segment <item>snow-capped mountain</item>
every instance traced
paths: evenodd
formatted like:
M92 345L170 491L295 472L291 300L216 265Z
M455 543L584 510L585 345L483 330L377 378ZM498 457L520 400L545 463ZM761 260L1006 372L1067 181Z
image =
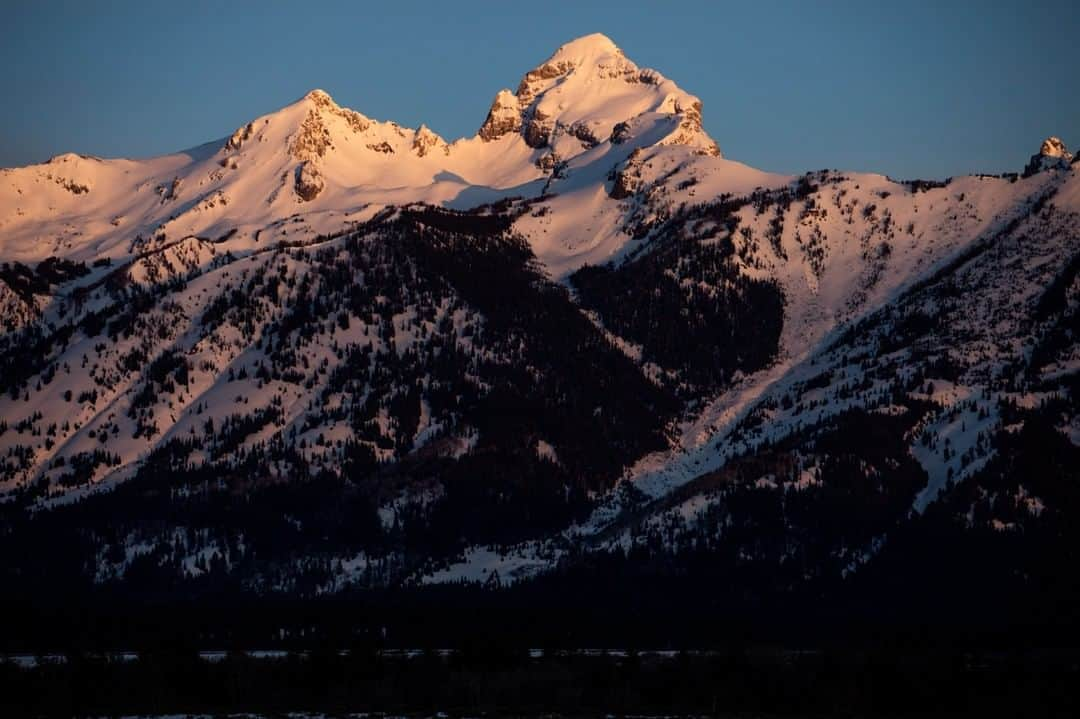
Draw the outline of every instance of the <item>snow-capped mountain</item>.
M341 107L319 89L200 148L149 160L110 160L66 154L39 165L0 171L0 483L8 537L37 542L78 576L100 583L192 583L226 575L252 590L319 593L384 583L525 578L599 554L704 548L742 564L781 567L785 584L868 572L932 520L959 531L1006 534L1067 524L1076 498L1080 215L1080 177L1063 142L1050 137L1022 174L913 181L826 169L796 176L765 173L725 158L702 128L702 103L654 70L638 68L606 36L590 35L567 44L494 100L475 136L448 142L425 127L413 130ZM22 583L60 582L20 556L9 539L0 565ZM1041 469L1022 471L1035 447Z
M255 246L276 222L299 215L310 232L333 231L380 206L425 202L463 210L511 196L530 197L559 192L564 185L592 184L638 147L678 144L720 155L714 143L701 131L701 103L655 71L638 69L607 38L595 34L564 45L547 62L526 74L516 95L501 91L478 135L448 143L423 125L415 130L390 122L380 122L339 106L322 90L313 90L294 104L245 124L227 138L169 156L142 161L108 160L65 153L42 165L4 170L0 187L2 255L8 261L37 262L52 255L76 260L125 259L189 237L215 240L232 231L230 249ZM512 98L514 121L504 126L498 119L507 97Z

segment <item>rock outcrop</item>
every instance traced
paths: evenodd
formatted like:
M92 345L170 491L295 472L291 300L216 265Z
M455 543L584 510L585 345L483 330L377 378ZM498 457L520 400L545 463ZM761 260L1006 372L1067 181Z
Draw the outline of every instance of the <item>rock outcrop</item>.
M240 150L244 143L251 138L254 131L254 123L250 122L246 125L238 128L228 140L223 149L230 152Z
M508 89L504 89L497 94L486 118L478 133L481 138L487 141L495 140L507 134L520 131L522 125L521 110L520 104L516 95Z
M1032 156L1024 170L1023 176L1027 177L1049 169L1067 169L1074 160L1073 154L1069 152L1064 142L1056 136L1052 136L1044 140L1038 153Z
M300 201L308 202L316 198L324 187L324 182L318 168L310 161L306 161L298 165L295 176L295 191Z
M415 134L412 145L412 149L419 157L423 157L435 151L440 151L444 154L449 153L449 148L446 142L438 135L422 124Z

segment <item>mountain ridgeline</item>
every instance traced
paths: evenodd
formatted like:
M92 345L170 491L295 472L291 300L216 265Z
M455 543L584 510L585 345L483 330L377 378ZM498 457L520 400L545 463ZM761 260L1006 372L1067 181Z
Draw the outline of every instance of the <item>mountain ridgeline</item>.
M1067 606L1080 592L1068 558L1080 550L1076 521L1080 507L1080 177L1063 141L1050 137L1022 173L914 182L824 169L796 177L765 173L725 158L702 128L702 103L656 71L635 66L608 38L593 34L569 43L495 99L476 136L452 142L340 107L321 90L201 148L140 162L63 155L41 165L0 171L0 599L29 602L69 595L128 600L246 596L302 598L431 591L423 585L465 584L528 605L532 596L569 609L601 591L658 610L676 598L691 610L764 613L794 603L821 618L837 606L977 623L1004 612L1016 622L1041 601Z

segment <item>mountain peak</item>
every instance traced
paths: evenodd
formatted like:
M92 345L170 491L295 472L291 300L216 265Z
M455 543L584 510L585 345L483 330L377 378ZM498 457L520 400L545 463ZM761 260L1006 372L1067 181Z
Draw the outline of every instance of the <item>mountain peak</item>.
M548 63L556 63L565 62L577 65L589 60L593 60L608 55L614 55L623 56L622 52L611 39L601 33L593 33L572 40L559 47L553 55L549 58Z
M1059 137L1050 136L1041 144L1039 152L1031 157L1022 174L1026 177L1050 169L1067 169L1073 159L1073 154L1068 151L1064 142Z
M1039 154L1045 157L1056 158L1072 159L1072 154L1068 152L1065 143L1059 138L1055 136L1050 136L1041 145Z
M503 90L498 93L479 132L481 138L489 142L519 132L527 145L535 149L551 148L562 157L580 147L590 148L611 137L616 128L623 128L624 134L634 128L641 132L659 131L664 143L688 145L719 156L719 149L701 128L701 101L655 70L637 67L605 34L593 33L561 45L547 60L524 75L516 91ZM571 146L558 148L559 140Z
M319 88L315 88L306 93L302 99L310 101L319 106L337 106L328 92Z
M640 70L606 35L595 33L575 39L562 45L542 64L526 73L518 87L517 96L523 102L528 102L558 79L571 74L579 75L581 79L592 77L624 80L634 77Z

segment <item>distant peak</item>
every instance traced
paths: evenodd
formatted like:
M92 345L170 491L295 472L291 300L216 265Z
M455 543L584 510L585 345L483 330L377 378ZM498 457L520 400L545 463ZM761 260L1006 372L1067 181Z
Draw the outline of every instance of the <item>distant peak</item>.
M589 148L599 144L620 127L620 141L625 141L635 118L648 113L668 115L677 120L677 126L670 129L663 142L693 146L708 154L719 155L719 148L702 130L701 102L655 70L637 67L606 34L592 33L563 44L548 59L525 74L515 91L503 90L498 93L478 134L486 142L519 133L528 146L537 149L549 147L561 137L571 137L570 142Z
M1044 140L1038 153L1032 156L1023 173L1025 177L1030 176L1049 169L1067 169L1074 156L1068 151L1064 142L1056 136L1052 136Z
M306 101L314 105L315 110L325 112L327 116L335 116L344 120L349 125L353 132L363 132L371 126L372 120L354 110L339 106L326 91L319 89L313 89L305 95L302 101Z
M72 152L66 152L51 157L47 162L47 164L62 164L78 162L81 160L88 160L100 162L101 158L95 156L80 154Z
M562 45L543 63L528 73L523 82L542 80L550 80L576 70L587 69L598 71L604 76L637 72L637 66L627 58L620 48L604 34L594 33L576 39Z
M288 141L291 154L299 161L311 161L326 154L333 146L333 133L361 133L367 131L375 122L356 111L339 106L325 90L316 88L308 92L296 101L274 112L240 127L228 138L222 149L225 154L241 151L253 138L266 139L264 132L267 127L277 128L277 132L287 132L291 136Z
M1072 155L1068 151L1064 142L1059 138L1055 136L1050 136L1041 145L1039 154L1045 157L1058 158L1063 158L1067 160L1072 160Z
M412 145L413 150L418 156L423 157L436 148L441 148L445 155L449 153L449 148L444 139L422 123L415 133Z
M322 89L316 88L305 94L302 100L310 101L319 107L338 107L329 93Z
M575 39L559 47L549 60L551 62L568 61L574 63L590 58L610 54L623 55L622 51L618 48L612 40L602 33L593 33Z

